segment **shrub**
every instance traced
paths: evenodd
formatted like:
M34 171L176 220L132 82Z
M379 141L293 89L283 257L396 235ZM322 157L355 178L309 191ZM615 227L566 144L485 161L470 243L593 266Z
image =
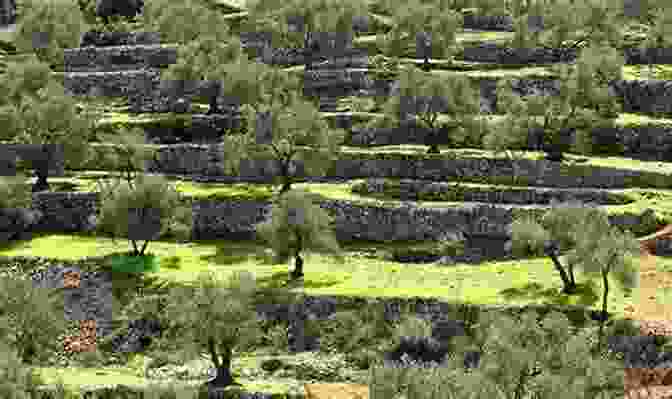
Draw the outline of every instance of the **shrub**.
M82 13L74 3L58 2L54 0L44 2L42 1L28 2L28 6L17 25L15 41L18 52L33 53L42 61L56 67L63 67L63 49L78 47L81 35L86 29Z

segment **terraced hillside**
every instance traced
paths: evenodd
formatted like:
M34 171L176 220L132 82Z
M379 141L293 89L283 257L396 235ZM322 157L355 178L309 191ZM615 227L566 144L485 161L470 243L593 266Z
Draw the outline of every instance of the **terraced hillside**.
M353 310L364 315L373 297L388 305L409 304L409 312L433 321L448 318L470 324L466 310L494 309L514 313L523 308L560 310L576 317L571 320L580 329L590 322L579 316L585 308L597 314L602 299L589 289L566 296L551 257L516 257L510 252L510 226L514 217L545 212L556 201L576 200L594 203L609 214L612 222L639 237L649 236L672 222L672 171L669 90L647 95L646 89L628 89L645 79L666 80L670 65L625 64L623 70L625 109L617 119L616 129L604 134L605 149L589 154L568 153L563 163L546 161L542 151L518 151L513 156L484 150L480 136L462 143L444 142L438 154L426 154L422 127L371 128L366 124L381 113L382 103L392 94L398 74L372 66L370 59L381 52L375 38L390 29L391 18L371 9L372 26L354 37L352 54L317 63L307 72L299 57L283 56L292 51L275 49L274 66L298 74L330 126L344 129L347 134L334 166L323 176L298 175L292 187L305 189L335 215L335 230L345 254L343 263L314 252L305 257L305 278L288 285L288 264L276 264L254 234L254 224L263 220L279 187L270 183L278 168L231 175L212 167L205 156L241 123L235 107L207 116L208 102L194 95L189 113L165 112L163 104L146 110L143 104L174 101L160 92L123 94L125 76L135 82L158 74L165 65L154 65L148 53L169 58L177 46L170 43L95 47L89 62L80 62L77 48L66 51L66 67L52 73L75 91L83 111L99 116L90 144L100 154L108 149L95 133L116 133L121 126L142 128L155 154L148 172L166 176L194 206L196 224L192 239L183 243L163 237L148 246L159 261L160 269L146 275L177 284L192 283L200 271L212 271L223 277L237 271L252 271L262 287L282 286L307 297L306 312L316 315L316 322L269 323L267 341L252 352L235 355L231 368L245 391L304 395L304 384L340 383L368 385L368 362L359 362L324 345L290 349L286 330L300 329L326 343L336 340L327 318L337 310ZM55 192L73 194L51 210L44 206L45 222L27 239L15 242L0 251L8 272L34 276L58 286L72 268L78 272L76 283L64 293L75 310L70 318L75 336L93 319L96 339L109 336L112 327L118 326L125 301L120 293L134 283L101 267L108 255L129 250L127 240L112 240L86 233L75 221L87 217L98 185L119 175L98 157L82 167L49 179L51 193L35 193L46 199ZM137 335L151 335L140 327L118 341L114 350L100 346L101 359L85 366L77 356L65 351L38 369L50 381L60 376L70 388L112 385L142 386L158 381L190 385L208 380L211 365L206 357L158 365L152 352L138 344ZM672 335L665 288L672 288L672 262L663 254L670 240L662 239L652 255L628 259L640 266L640 287L629 293L611 280L608 311L611 320L635 319L644 336L652 324L656 335ZM466 75L480 91L481 118L491 130L503 127L494 99L493 84L504 79L518 79L518 95L553 93L550 64L466 61L467 49L453 61L430 59L432 76ZM209 4L212 12L231 14L231 25L251 57L259 55L258 45L240 27L248 14L244 4ZM504 30L464 28L456 40L469 49L484 44L506 45L514 33ZM401 64L422 64L411 47L397 57ZM101 79L106 96L81 96ZM379 359L392 341L368 342ZM12 53L10 45L0 61L14 61L31 55ZM450 254L445 248L458 241L464 242L464 253ZM279 359L285 366L270 372L265 366L268 359ZM0 41L11 43L15 38L10 30L0 33ZM143 287L144 296L160 291L158 286ZM632 98L636 91L654 105ZM136 347L127 355L119 347ZM450 123L450 118L441 116L438 123ZM650 363L629 368L653 368ZM104 277L87 272L104 271ZM577 279L586 277L579 269Z

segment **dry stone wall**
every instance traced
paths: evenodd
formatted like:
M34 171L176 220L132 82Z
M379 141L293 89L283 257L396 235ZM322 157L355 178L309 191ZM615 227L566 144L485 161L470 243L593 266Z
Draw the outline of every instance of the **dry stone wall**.
M89 31L83 33L80 40L80 47L87 47L92 46L96 47L115 46L148 45L157 45L161 43L161 37L159 32L109 32Z
M83 71L109 71L112 67L127 69L154 68L166 67L177 62L177 48L168 46L138 44L140 45L131 45L104 47L83 47L64 50L64 67L66 71L74 72Z
M458 187L446 183L411 180L402 180L392 185L388 184L385 179L370 179L354 186L353 191L359 194L365 194L394 192L394 198L403 200L416 201L420 198L428 198L432 196L445 198L445 201L484 202L495 204L505 203L522 205L535 204L550 204L553 200L562 202L569 201L579 201L601 205L620 205L627 204L628 200L624 197L604 190L596 190L583 188L579 189L535 188L529 187L525 188L491 187Z
M456 56L457 59L469 62L487 62L503 64L523 64L532 63L536 64L557 63L570 63L575 61L578 55L577 49L571 48L545 48L541 47L533 48L514 48L503 46L499 44L486 42L474 47L469 47L464 49L463 54ZM643 48L622 48L625 64L630 65L638 65L651 63L658 64L667 64L672 63L672 49L666 48Z
M382 178L388 177L440 181L456 179L462 177L485 178L517 176L530 185L564 188L587 186L597 188L623 188L628 186L628 180L642 177L642 172L624 169L592 167L591 172L578 176L570 176L556 163L547 161L469 158L471 159L377 159L377 154L357 154L357 159L340 159L335 161L331 169L327 171L326 178L331 179ZM237 175L226 174L221 166L222 154L215 145L182 144L169 146L158 146L153 160L149 165L150 172L211 177L232 177ZM237 177L239 181L262 181L279 176L278 164L270 160L248 160L241 165L241 170ZM300 178L306 176L298 165L296 176ZM96 165L87 165L87 169L96 169Z
M334 217L334 227L337 238L344 241L355 240L391 241L408 240L413 241L440 240L459 232L470 232L485 235L500 236L507 233L513 216L511 207L474 205L465 204L461 207L440 209L419 208L407 202L400 207L387 207L380 205L365 205L343 200L322 200L319 205ZM192 233L193 239L214 239L218 238L241 239L254 238L255 225L267 219L270 215L271 203L266 201L240 200L194 200L189 202L193 208L194 222ZM43 215L34 227L34 231L71 232L87 232L93 229L100 204L98 193L63 193L42 192L33 194L32 208ZM620 225L640 224L642 215L613 217L613 223Z

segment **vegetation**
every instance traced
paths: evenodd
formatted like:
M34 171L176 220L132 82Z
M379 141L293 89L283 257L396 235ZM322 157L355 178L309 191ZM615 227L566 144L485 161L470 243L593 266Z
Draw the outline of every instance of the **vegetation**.
M580 292L574 272L581 270L588 283L599 276L602 286L600 325L574 327L566 316L552 310L543 317L530 310L517 317L503 317L500 311L479 311L478 317L461 316L469 324L467 335L450 340L450 355L439 368L387 367L379 358L407 336L429 336L430 324L405 316L398 322L385 319L382 307L365 306L357 312L340 312L332 319L307 323L323 333L323 352L347 353L347 362L305 368L305 375L323 377L342 374L349 363L367 372L373 397L423 399L491 397L516 398L609 398L622 393L623 364L604 348L604 334L615 333L624 326L607 322L607 310L616 293L630 293L638 281L631 260L638 250L634 237L611 226L604 212L591 208L553 208L539 219L522 218L513 223L514 246L530 255L546 255L563 282L562 301ZM301 99L301 83L287 73L250 61L220 16L193 0L185 2L149 1L140 22L148 30L160 31L165 41L180 44L180 60L162 76L183 83L205 79L222 83L211 86L210 111L217 112L216 94L222 92L238 102L245 118L245 128L222 138L227 171L239 172L243 162L261 157L279 162L282 186L267 221L257 226L260 241L272 248L278 262L296 261L291 280L303 278L304 252L325 252L342 264L340 283L346 279L376 284L383 278L408 277L427 295L454 290L457 277L487 275L493 285L502 284L492 270L446 271L424 269L371 271L366 265L348 265L327 212L312 201L316 197L293 186L300 165L310 174L323 174L338 153L345 132L330 130L312 102ZM550 161L562 161L573 147L589 147L587 128L610 122L619 112L606 84L619 77L622 66L617 50L622 41L621 16L610 1L554 1L534 6L518 0L506 4L516 18L515 45L567 45L583 50L574 67L561 66L561 95L552 97L528 96L522 100L508 91L499 99L507 113L504 128L489 130L483 146L499 151L520 150L530 146L530 129L541 130ZM233 245L218 248L219 256L189 255L201 264L226 264L233 277L225 283L213 274L199 276L195 284L176 283L150 287L150 276L135 276L114 288L126 291L122 322L152 315L166 327L147 352L156 355L154 365L193 360L205 353L216 372L215 378L202 387L210 389L241 385L232 361L249 351L266 346L286 347L284 326L257 320L254 307L260 303L283 303L299 301L277 275L254 264L231 261L236 255ZM123 179L101 188L102 203L96 234L127 238L133 246L132 256L143 256L149 242L170 234L189 240L194 218L164 177L148 176L142 131L124 130L118 137L106 136L101 141L120 144L108 161L121 169ZM81 112L49 74L59 48L72 47L65 36L35 50L40 61L9 67L0 84L9 95L0 99L0 118L8 141L59 145L66 148L64 158L72 167L84 158L94 116ZM0 368L0 392L27 398L34 373L23 368L50 362L66 326L54 295L26 280L4 278L0 290L0 350L6 359ZM400 68L400 92L386 103L382 120L397 124L411 114L431 129L428 153L439 154L437 117L443 112L451 118L448 132L457 141L483 132L473 117L479 110L476 96L465 79L444 79L409 68ZM450 58L454 54L460 11L473 7L494 12L505 11L497 0L457 1L414 2L407 13L392 9L393 4L378 1L377 8L389 10L394 24L384 43L396 57L416 39L416 56L423 58L426 72L430 55ZM300 43L309 55L319 54L310 35L325 30L351 34L355 17L366 13L366 3L298 0L290 2L257 2L252 5L249 21L268 28L285 43ZM38 20L37 16L62 21L64 13L49 5L27 16L20 30L23 39L36 26L60 38L62 33L53 22ZM3 208L15 203L26 207L26 188L19 177L0 184ZM35 167L39 182L33 190L47 188L48 159ZM468 351L481 351L480 365L466 370L463 363ZM80 360L100 366L106 349ZM530 29L530 17L542 17L544 31ZM317 278L304 282L304 287L336 284ZM653 32L662 38L665 19L658 18ZM563 139L573 129L580 135L570 146ZM276 359L265 367L278 370L283 363ZM175 24L176 18L189 18L192 24ZM288 26L291 21L303 25L294 32ZM11 162L13 155L5 150L2 160ZM611 277L622 286L612 291ZM80 13L69 26L79 27ZM461 292L455 295L462 300L472 293ZM90 14L91 4L78 4ZM536 271L546 281L553 275ZM489 297L504 295L502 289ZM146 241L139 250L136 241Z

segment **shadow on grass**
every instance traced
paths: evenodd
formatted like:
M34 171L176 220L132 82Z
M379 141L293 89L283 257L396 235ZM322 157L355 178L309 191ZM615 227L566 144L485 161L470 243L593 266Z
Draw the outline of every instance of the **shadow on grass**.
M538 283L528 283L521 287L515 287L502 290L498 293L508 300L530 300L543 299L546 303L554 305L578 305L587 307L596 303L601 297L597 286L594 282L590 280L584 283L577 283L576 293L570 295L564 294L559 288L552 288L544 289L542 285Z
M207 255L201 256L198 258L206 262L224 266L238 264L250 260L261 263L268 264L268 260L263 256L263 252L258 245L253 242L234 242L228 241L225 243L218 243L216 250L214 255Z
M290 269L286 272L278 272L266 277L257 277L256 282L264 289L268 289L272 290L281 289L310 288L315 289L332 287L341 283L342 282L334 280L328 281L316 281L309 279L306 280L305 278L293 281L290 278ZM306 276L310 275L306 272Z

